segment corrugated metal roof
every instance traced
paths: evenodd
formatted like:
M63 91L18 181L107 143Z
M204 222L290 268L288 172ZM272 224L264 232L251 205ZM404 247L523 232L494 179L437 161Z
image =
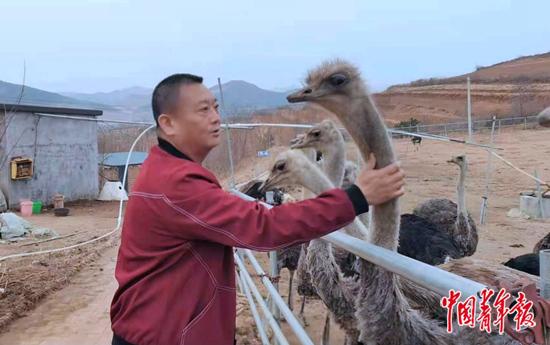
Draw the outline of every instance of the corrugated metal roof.
M126 162L129 152L117 152L113 153L99 154L98 161L100 165L109 166L125 166ZM129 163L129 165L138 165L142 164L147 157L147 152L132 152Z

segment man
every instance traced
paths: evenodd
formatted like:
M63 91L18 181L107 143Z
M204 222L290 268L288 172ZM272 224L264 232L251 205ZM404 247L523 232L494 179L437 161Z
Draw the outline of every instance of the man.
M335 189L326 192L313 199L279 206L269 210L260 204L243 200L222 190L215 176L201 165L207 155L220 141L220 118L216 99L202 83L202 77L186 74L175 74L161 81L154 90L152 100L153 115L156 121L159 145L152 148L135 184L127 205L115 275L119 285L112 302L111 317L114 335L112 344L155 345L229 345L234 343L236 298L233 247L249 248L258 251L268 251L308 241L339 229L351 222L355 216L368 210L367 199L374 206L403 194L403 171L395 164L382 169L361 171L355 184L345 190Z

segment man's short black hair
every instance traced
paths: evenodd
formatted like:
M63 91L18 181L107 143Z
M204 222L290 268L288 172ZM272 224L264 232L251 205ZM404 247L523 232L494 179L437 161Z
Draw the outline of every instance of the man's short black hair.
M174 74L162 80L155 88L152 95L152 108L155 121L158 127L158 118L162 113L166 113L172 109L178 98L181 86L191 84L202 83L204 78L191 74L181 73L179 74Z

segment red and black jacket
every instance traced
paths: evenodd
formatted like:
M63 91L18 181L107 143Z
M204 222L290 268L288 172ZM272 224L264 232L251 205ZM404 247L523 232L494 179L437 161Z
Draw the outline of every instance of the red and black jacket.
M368 210L368 204L356 185L346 190L332 189L315 198L268 209L259 203L246 201L223 190L214 175L198 163L193 162L167 142L159 139L159 145L152 148L135 183L126 208L115 275L119 285L112 302L111 311L112 330L117 337L128 343L138 345L198 345L209 344L230 345L234 342L236 304L235 275L233 247L247 248L257 251L269 251L308 241L344 227L358 214Z

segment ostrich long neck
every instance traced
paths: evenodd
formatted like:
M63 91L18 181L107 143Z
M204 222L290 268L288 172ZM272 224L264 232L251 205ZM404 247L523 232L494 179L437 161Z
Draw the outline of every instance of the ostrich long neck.
M368 345L381 344L386 345L409 344L446 344L446 336L443 330L438 328L436 324L421 317L416 311L412 310L400 289L398 279L393 273L362 259L360 269L361 289L356 301L357 315L361 332L361 340ZM330 109L337 114L358 146L366 162L370 152L374 153L377 161L377 168L385 167L395 161L395 155L385 126L376 107L365 90L359 90L365 97L354 97L345 109ZM398 240L400 216L398 199L395 199L384 204L373 207L372 216L372 221L369 233L371 243L396 251Z
M326 191L335 187L335 186L323 172L313 163L313 162L309 161L305 164L306 171L295 172L296 178L300 184L315 195L318 195ZM368 236L368 232L365 226L356 218L353 222L345 228L347 233L353 236L364 239Z
M458 181L457 190L457 216L464 215L462 216L467 217L466 201L465 192L465 182L467 171L467 166L465 161L460 167L460 173Z
M345 161L346 157L345 152L345 144L342 138L338 138L340 139L325 148L323 148L322 153L326 160L325 171L327 176L333 184L335 186L340 187L343 181L345 169Z
M355 99L351 106L350 112L340 117L342 122L358 146L364 160L367 161L370 152L374 153L377 161L376 168L385 167L395 161L395 155L385 126L376 107L369 96ZM398 200L395 199L384 204L374 207L372 213L372 225L370 242L394 251L397 249L400 215Z

